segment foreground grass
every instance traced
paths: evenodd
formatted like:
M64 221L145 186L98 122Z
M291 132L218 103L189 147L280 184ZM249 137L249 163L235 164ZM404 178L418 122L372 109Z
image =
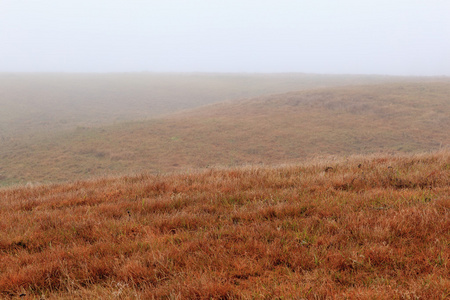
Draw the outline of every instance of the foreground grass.
M97 298L238 299L308 298L400 298L445 299L450 296L450 151L412 156L363 156L276 167L249 167L237 169L214 169L188 174L158 176L144 175L76 182L68 184L0 189L0 297L14 297L24 294L30 297L45 297L49 299Z

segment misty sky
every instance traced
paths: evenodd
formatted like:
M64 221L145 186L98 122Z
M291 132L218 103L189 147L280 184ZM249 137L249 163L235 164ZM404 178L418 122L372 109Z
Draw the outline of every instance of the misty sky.
M281 72L381 74L406 75L450 75L450 0L314 0L148 0L0 0L0 72L133 72L137 71L168 72Z

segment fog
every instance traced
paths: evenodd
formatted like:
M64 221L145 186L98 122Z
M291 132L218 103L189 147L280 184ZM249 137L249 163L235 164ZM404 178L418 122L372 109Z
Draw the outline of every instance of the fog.
M388 0L368 1L346 0L339 1L331 0L308 1L290 0L265 1L235 0L224 1L214 0L127 1L123 0L66 0L62 1L46 0L1 0L0 5L0 72L287 72L407 75L450 75L450 0Z

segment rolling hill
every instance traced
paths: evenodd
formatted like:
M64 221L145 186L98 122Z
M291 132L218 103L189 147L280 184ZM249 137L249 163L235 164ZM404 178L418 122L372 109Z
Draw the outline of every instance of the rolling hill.
M0 74L0 139L8 137L27 137L39 133L44 134L65 129L72 129L78 126L99 126L119 122L141 120L175 112L180 110L197 107L226 100L257 96L318 87L326 87L353 84L367 84L407 80L403 77L347 75L281 74L261 74L157 73L77 74L43 73L13 74Z
M146 121L122 123L99 127L81 127L52 134L37 135L26 140L13 138L4 139L0 153L0 165L1 183L5 185L14 183L71 181L100 175L142 172L157 173L215 166L235 166L249 164L278 164L302 161L316 156L363 154L379 152L415 152L435 150L450 145L450 123L450 85L448 80L432 81L324 88L229 101L205 106Z

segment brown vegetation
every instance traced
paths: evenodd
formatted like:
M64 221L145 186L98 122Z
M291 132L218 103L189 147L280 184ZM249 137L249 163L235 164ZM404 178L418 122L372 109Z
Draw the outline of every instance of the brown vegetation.
M237 169L213 169L186 174L162 175L142 175L81 181L67 184L0 189L0 297L17 297L21 294L31 297L44 296L48 299L100 298L233 299L315 298L446 299L450 296L450 152L442 151L437 153L409 156L361 156L275 167L249 167Z

